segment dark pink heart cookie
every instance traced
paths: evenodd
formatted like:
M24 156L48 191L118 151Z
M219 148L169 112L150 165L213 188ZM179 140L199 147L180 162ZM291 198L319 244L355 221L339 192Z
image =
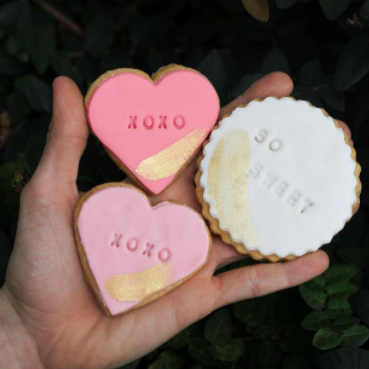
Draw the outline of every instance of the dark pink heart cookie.
M157 194L164 190L190 161L198 151L216 122L219 114L219 98L214 88L207 78L195 70L175 65L171 65L161 69L150 78L146 73L133 69L118 69L106 73L93 83L86 97L87 117L92 130L102 143L115 162L133 179L152 194Z

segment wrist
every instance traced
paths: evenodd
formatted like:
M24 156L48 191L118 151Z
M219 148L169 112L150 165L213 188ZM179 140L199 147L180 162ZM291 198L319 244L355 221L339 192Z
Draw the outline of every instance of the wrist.
M4 286L0 291L0 368L24 369L28 368L37 369L43 368L36 345L15 309L10 297Z

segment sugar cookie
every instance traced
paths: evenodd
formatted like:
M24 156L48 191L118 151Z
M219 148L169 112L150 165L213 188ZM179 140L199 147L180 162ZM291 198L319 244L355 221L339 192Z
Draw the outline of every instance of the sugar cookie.
M331 118L324 110L313 107L310 103L289 98L279 98L270 97L263 100L255 100L245 106L239 107L229 116L225 117L213 131L204 146L203 156L199 160L199 169L196 177L197 189L197 196L203 207L203 214L210 222L212 231L220 235L225 242L232 245L241 253L249 254L255 259L267 259L271 261L294 258L316 250L324 244L329 243L334 235L342 229L358 205L361 186L359 178L360 167L356 162L355 150L349 145L349 139L336 121Z
M105 312L109 315L121 314L146 304L162 296L188 279L206 263L211 246L211 238L207 227L201 215L191 208L182 204L166 201L151 205L146 196L134 186L120 183L110 183L95 187L83 196L75 209L74 225L77 247L86 280L92 288Z
M118 69L105 73L92 84L85 99L88 122L93 132L99 139L115 163L142 188L152 194L157 194L164 190L181 172L201 148L202 144L217 121L219 113L219 98L214 88L207 78L195 70L172 64L159 70L151 77L142 71L134 69Z

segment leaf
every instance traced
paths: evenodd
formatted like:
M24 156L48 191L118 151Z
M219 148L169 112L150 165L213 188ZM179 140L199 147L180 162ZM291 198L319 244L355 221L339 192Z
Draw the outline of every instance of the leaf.
M25 69L25 66L24 66L17 60L13 57L11 57L5 52L0 50L0 75L10 76L17 75L24 73Z
M264 341L266 342L263 342L260 348L258 355L258 364L257 369L263 369L276 368L280 361L282 356L282 352L281 351L276 343L272 342Z
M341 346L344 347L359 347L363 345L369 338L369 330L366 326L359 324L357 324L347 329L343 332Z
M49 58L47 54L42 52L38 52L40 53L34 53L31 58L32 62L34 65L37 71L41 74L47 69L49 62Z
M331 300L327 302L328 313L331 318L336 318L344 316L348 316L352 314L352 310L348 301L344 299L340 300Z
M36 23L32 28L32 36L30 39L28 47L28 51L31 56L31 60L34 65L36 69L40 74L44 73L47 68L49 64L49 57L54 53L55 47L56 36L55 31L55 26L53 22L48 20L44 20Z
M222 342L213 343L210 348L210 351L215 359L223 361L230 361L232 362L237 360L243 355L244 351L244 346L241 341L231 340L225 340Z
M317 361L320 369L367 369L369 366L369 353L368 351L356 348L340 348L342 349L335 350L318 357Z
M356 269L354 266L342 264L337 264L330 267L329 268L324 274L327 280L327 286L331 286L345 282L351 279L356 273Z
M286 359L286 361L283 366L282 369L311 369L311 366L310 368L309 363L305 356L296 354L298 355L289 355Z
M21 8L21 6L20 1L12 1L5 4L0 7L0 27L8 27L12 25L16 21L19 16Z
M166 343L171 348L175 350L181 349L181 348L185 347L188 342L190 335L190 331L187 329L185 329L180 332Z
M327 19L331 21L337 19L348 7L350 3L350 0L319 0L322 9Z
M300 81L305 84L309 86L315 86L319 85L322 81L323 75L324 75L321 63L318 59L314 59L309 61L302 66L300 70Z
M25 79L25 90L26 96L30 104L36 111L43 112L51 112L52 100L52 92L51 87L42 80L37 77L31 75L27 75Z
M339 92L346 90L361 80L369 71L369 36L366 32L362 32L350 40L345 46L338 60L335 73L335 84Z
M265 75L264 73L254 73L243 76L241 80L229 91L228 96L231 101L236 98L240 96L242 94L254 83Z
M159 358L152 363L148 368L149 369L179 369L183 368L185 362L184 358L181 357L175 353L171 351L164 351L159 357Z
M277 7L280 9L286 9L292 6L297 3L298 0L276 0Z
M34 173L40 161L44 149L45 143L42 139L34 135L31 135L27 143L24 154L25 158L25 163L28 171L32 174Z
M356 285L350 282L344 282L344 283L329 285L327 286L327 290L328 294L331 299L340 299L347 298L356 292L357 292L358 289Z
M324 275L325 274L322 274L318 276L305 283L306 286L310 289L321 291L324 291L325 289L326 283L326 279Z
M278 71L284 72L288 74L290 73L290 68L289 63L285 55L282 50L276 47L274 47L267 53L264 59L261 67L261 71L264 73L270 73Z
M262 324L264 325L260 325L254 330L253 334L255 338L261 340L265 340L277 334L276 329L273 325Z
M327 350L332 349L336 347L341 343L341 338L342 340L341 334L329 328L321 328L315 335L313 341L313 345L318 348L323 350Z
M328 90L326 90L321 93L321 96L324 102L329 106L341 112L345 111L345 96L343 92L334 91Z
M362 6L360 10L360 17L364 20L369 20L369 0L366 0Z
M369 325L369 290L367 289L361 289L356 295L351 298L352 306L356 316L358 316L363 323L367 325Z
M343 331L359 323L360 320L358 318L351 316L345 316L335 319L331 327L334 330L339 331Z
M17 55L19 51L17 42L15 38L11 36L9 37L8 37L5 43L5 48L8 53L13 56L17 56Z
M0 229L0 255L3 255L7 257L8 258L10 254L11 246L10 240L8 236L2 228L1 226Z
M87 24L84 35L84 43L86 51L92 56L98 58L103 56L107 51L111 45L114 37L115 31L115 24L113 20L108 16L103 14Z
M71 67L71 61L69 55L65 52L61 51L57 51L51 55L51 65L56 74L60 75L64 75L68 73L70 71Z
M230 338L231 334L232 325L231 324L231 316L227 308L222 308L213 314L207 321L205 326L204 335L206 339L210 342L215 343L222 340Z
M191 357L199 363L211 366L215 366L217 362L213 357L210 351L210 347L208 343L204 339L198 338L194 338L190 341L189 346L189 353Z
M23 163L19 163L18 160L17 161L13 161L7 162L0 164L0 191L2 192L9 191L13 191L12 182L14 178L14 174L23 167Z
M218 51L214 49L201 61L197 68L200 72L206 76L214 86L220 97L221 101L223 101L226 99L227 87L227 77L226 72L222 58Z
M263 324L270 316L270 311L275 308L272 299L271 301L272 296L263 296L265 297L254 298L256 299L247 300L237 303L232 306L232 310L235 317L241 321L249 327L256 327Z
M301 324L303 328L315 331L320 329L329 327L331 324L331 320L327 312L325 311L312 311L304 318Z
M304 300L312 309L317 310L321 310L324 308L327 296L325 292L320 291L311 289L304 284L299 287L299 289L301 294Z
M309 87L301 84L295 87L292 93L293 97L299 100L303 100L308 101L314 105L312 106L318 107L322 107L322 103L320 98L318 94Z
M269 18L269 10L268 1L266 0L242 0L242 2L247 12L253 17L258 20L262 22L267 22Z

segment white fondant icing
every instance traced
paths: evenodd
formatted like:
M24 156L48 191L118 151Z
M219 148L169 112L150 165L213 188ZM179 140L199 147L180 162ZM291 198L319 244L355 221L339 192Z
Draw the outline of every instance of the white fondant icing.
M306 101L295 101L289 98L278 99L270 97L262 101L253 101L244 108L237 108L231 115L220 122L220 127L212 132L209 142L204 149L204 157L200 166L202 172L200 183L204 190L204 200L209 204L211 217L218 219L220 228L229 233L233 241L243 243L248 250L257 250L264 255L275 254L282 258L290 254L300 256L310 251L315 251L322 245L331 241L332 237L344 227L346 221L352 216L352 208L357 199L355 191L357 180L354 174L356 163L351 157L351 147L345 143L342 129L335 126L332 118L327 116L319 109L311 106ZM211 161L220 140L223 151L246 152L241 148L244 144L249 146L249 158L240 159L246 163L240 171L240 176L247 174L247 187L238 185L236 175L231 178L236 182L229 186L226 176L216 176L217 184L209 183L209 167L215 166L222 171L232 167L233 163L228 160L232 155L219 155L216 161ZM231 189L242 194L249 201L243 218L234 209L234 202L226 201L230 194L223 193ZM248 142L232 138L232 133L236 137L240 130L248 134ZM227 225L223 220L219 213L227 212ZM247 218L248 229L241 229ZM228 140L221 140L226 134Z

